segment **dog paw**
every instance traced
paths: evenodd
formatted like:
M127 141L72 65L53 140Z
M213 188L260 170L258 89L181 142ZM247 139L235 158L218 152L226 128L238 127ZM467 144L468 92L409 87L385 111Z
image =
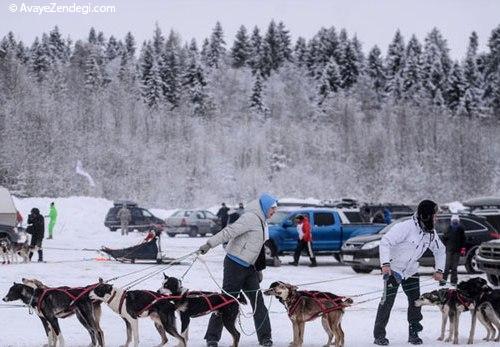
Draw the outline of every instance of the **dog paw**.
M473 344L473 340L470 340L470 338L467 342L467 344Z
M451 340L451 338L447 338L443 341L446 342L450 342Z
M438 341L443 341L444 338L440 336L440 337L437 338Z
M459 344L458 340L454 340L453 343L454 344Z

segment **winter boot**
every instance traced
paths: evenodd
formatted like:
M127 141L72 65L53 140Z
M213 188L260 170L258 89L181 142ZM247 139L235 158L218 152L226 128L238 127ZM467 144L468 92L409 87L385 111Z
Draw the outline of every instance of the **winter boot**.
M206 344L207 347L218 347L218 342L216 341L207 341Z
M421 331L421 328L420 330L416 327L410 326L409 329L409 335L408 342L411 344L415 345L419 345L423 343L422 339L418 336L418 331Z
M287 263L290 265L297 266L298 266L298 262L294 261L292 262Z
M33 252L29 252L29 260L31 261L32 260Z
M271 339L267 338L268 339L265 339L260 342L260 346L269 347L273 346L273 343Z
M311 259L311 265L310 263L309 267L316 267L317 265L316 259L314 258Z
M375 338L374 343L376 345L385 346L389 345L389 341L388 339L384 337L379 337L381 338Z
M43 262L43 250L39 249L41 250L38 250L38 262Z

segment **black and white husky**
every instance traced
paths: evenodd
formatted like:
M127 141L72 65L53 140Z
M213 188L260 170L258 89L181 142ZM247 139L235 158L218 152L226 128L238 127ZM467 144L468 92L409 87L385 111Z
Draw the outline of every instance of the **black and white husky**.
M415 302L415 306L420 307L420 306L429 305L438 306L442 314L441 333L437 340L442 341L449 342L453 340L453 344L458 344L459 317L462 312L473 309L473 301L454 289L450 289L444 288L443 289L435 290L431 292L422 294ZM445 340L445 331L448 318L450 322L449 335Z
M165 331L179 340L179 347L186 347L185 339L177 332L175 318L175 306L162 295L152 291L144 290L132 290L128 291L120 288L115 288L112 284L101 283L89 294L92 299L104 302L125 321L127 334L127 339L123 347L128 347L133 340L133 347L137 347L139 343L138 318L149 317L154 321L155 326L161 337L161 344L158 346L166 346L168 340Z
M92 342L91 346L104 346L103 339L96 336L94 328L90 326L94 321L93 310L91 302L83 300L72 306L74 295L68 295L63 291L72 289L68 287L52 288L34 288L28 285L20 283L14 283L7 294L2 300L5 302L20 300L36 312L40 319L44 327L48 340L48 347L63 347L65 343L59 324L58 319L68 317L76 313L77 318L88 331L91 336Z

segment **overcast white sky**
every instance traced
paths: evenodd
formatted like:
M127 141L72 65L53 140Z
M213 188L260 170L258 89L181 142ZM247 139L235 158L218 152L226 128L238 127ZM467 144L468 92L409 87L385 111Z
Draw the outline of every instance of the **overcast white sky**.
M70 35L73 40L86 37L90 26L105 32L107 38L111 34L121 38L129 30L133 32L138 42L150 37L156 21L165 32L172 28L181 34L184 39L196 38L199 42L210 33L217 19L221 22L226 34L226 41L231 42L238 27L243 24L250 28L256 25L265 29L270 20L283 21L289 29L294 39L300 35L309 38L323 26L327 27L333 25L339 28L344 27L352 34L356 33L362 42L365 52L376 43L385 51L397 27L401 30L407 41L413 32L421 39L435 26L441 30L448 41L453 57L463 57L468 37L473 29L479 33L481 49L485 49L491 30L500 24L500 0L296 0L35 0L0 0L0 36L4 35L11 30L15 32L17 38L30 42L43 31L48 31L57 24L65 35ZM50 13L42 15L18 12L23 2L27 5L46 5L55 2L59 5L77 4L86 5L115 5L116 13L96 14ZM14 3L17 7L17 12L11 12L9 6Z

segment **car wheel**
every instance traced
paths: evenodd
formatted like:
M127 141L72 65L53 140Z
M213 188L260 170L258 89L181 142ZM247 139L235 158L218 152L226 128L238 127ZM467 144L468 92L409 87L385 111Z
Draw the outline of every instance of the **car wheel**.
M333 255L336 261L340 263L342 263L342 261L341 257L339 253L336 253Z
M176 235L176 233L168 233L166 234L170 237L175 237Z
M476 258L476 254L479 247L475 247L470 250L467 255L465 263L465 267L467 271L467 273L472 274L482 273L481 272L478 267Z
M200 233L201 238L202 237L206 237L206 234L208 233Z
M495 287L500 286L500 275L488 274L487 273L487 278L490 283Z
M356 266L352 266L352 270L353 268L354 272L359 273L367 274L371 272L374 269L369 267L360 266L354 265Z
M108 229L112 232L116 232L117 230L117 228L110 228Z
M196 227L191 227L189 233L188 232L189 237L197 237L198 235L198 228Z

